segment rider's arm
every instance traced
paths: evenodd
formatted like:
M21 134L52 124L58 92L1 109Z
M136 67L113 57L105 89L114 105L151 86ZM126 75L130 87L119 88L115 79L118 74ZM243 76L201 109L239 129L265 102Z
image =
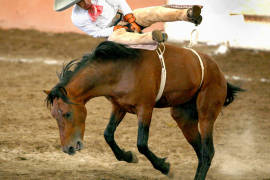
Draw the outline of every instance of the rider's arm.
M82 23L76 23L76 21L72 21L75 26L89 35L93 36L94 37L109 37L113 32L113 28L115 27L101 28L97 27L95 24L91 23L90 19L89 21L86 21Z
M132 10L126 1L127 0L112 0L110 1L114 1L118 3L118 5L119 9L123 12L124 16L124 20L131 24L130 30L138 32L141 32L141 29L139 25L135 22L136 18L134 16L132 12Z
M126 1L127 0L117 0L119 8L123 13L124 15L132 13L132 10Z

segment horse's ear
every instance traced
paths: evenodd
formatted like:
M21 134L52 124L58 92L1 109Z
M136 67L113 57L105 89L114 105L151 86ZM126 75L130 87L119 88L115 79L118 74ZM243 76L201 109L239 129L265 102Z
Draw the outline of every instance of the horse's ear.
M47 90L43 90L44 93L48 95L49 95L51 91Z

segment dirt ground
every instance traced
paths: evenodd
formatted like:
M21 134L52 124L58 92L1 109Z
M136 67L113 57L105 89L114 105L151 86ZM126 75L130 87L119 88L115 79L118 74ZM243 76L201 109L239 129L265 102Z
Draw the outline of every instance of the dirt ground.
M0 30L0 179L79 179L102 180L151 180L155 179L164 180L169 179L153 168L149 161L139 153L136 147L137 127L137 121L134 115L127 115L116 133L116 140L122 148L135 152L139 159L139 164L131 164L117 161L103 137L103 133L109 118L111 105L103 98L92 99L87 105L88 115L86 122L86 130L84 143L85 147L82 151L73 156L69 156L61 151L57 124L44 104L45 95L41 90L52 88L57 82L56 71L61 70L61 64L45 64L44 61L49 60L63 61L68 62L90 51L103 39L95 40L88 36L69 33L63 34L43 33L31 30L24 31L16 30ZM215 127L214 140L216 153L206 179L213 180L262 180L270 179L270 81L270 52L250 50L230 49L226 55L212 55L232 83L248 90L239 95L233 104L223 110L216 122ZM174 171L175 179L191 180L194 176L197 164L197 158L192 148L187 142L169 114L169 109L156 109L154 113L150 133L149 146L159 157L167 157ZM207 53L212 53L217 47L200 46L196 48Z

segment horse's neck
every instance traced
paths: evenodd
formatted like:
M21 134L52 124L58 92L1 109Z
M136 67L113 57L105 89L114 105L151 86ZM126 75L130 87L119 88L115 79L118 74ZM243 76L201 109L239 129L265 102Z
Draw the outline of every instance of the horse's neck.
M103 64L97 64L88 66L78 72L71 80L66 87L66 89L70 97L76 102L85 102L85 103L90 99L94 97L103 96L110 94L111 88L107 85L113 82L114 82L116 77L116 73L113 68L113 64L109 63Z

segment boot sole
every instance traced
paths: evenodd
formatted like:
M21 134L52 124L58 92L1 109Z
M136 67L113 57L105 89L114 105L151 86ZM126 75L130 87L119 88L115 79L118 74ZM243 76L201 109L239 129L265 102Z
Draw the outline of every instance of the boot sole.
M168 37L166 33L165 32L163 36L163 33L158 30L154 30L152 33L152 37L154 41L161 42L165 42L166 41Z
M192 13L191 17L194 19L198 18L200 16L201 12L201 8L199 6L195 5L192 7Z

